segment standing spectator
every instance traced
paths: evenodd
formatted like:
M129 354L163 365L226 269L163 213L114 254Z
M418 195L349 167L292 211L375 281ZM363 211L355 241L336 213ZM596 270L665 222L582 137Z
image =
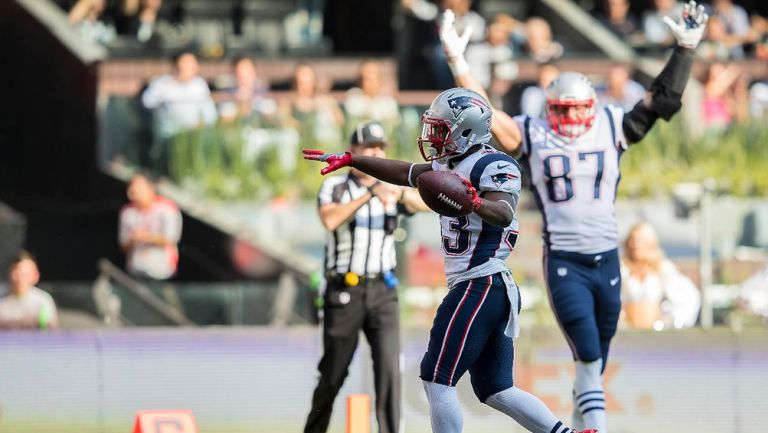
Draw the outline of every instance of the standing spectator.
M182 226L182 217L177 205L170 200L157 194L155 187L148 177L142 174L136 174L129 182L127 192L129 203L122 208L119 215L119 243L127 258L126 267L130 275L144 280L161 281L169 279L176 273L178 262L178 243L180 239Z
M645 88L639 83L631 79L629 66L623 65L614 65L609 70L605 87L598 90L599 102L604 106L612 104L620 106L626 111L630 111L645 95Z
M347 121L356 124L363 121L376 121L382 123L389 131L399 121L399 110L397 100L390 94L386 93L382 79L381 65L376 61L370 60L362 63L359 70L358 86L349 89L345 95L344 107L347 117Z
M514 339L519 332L520 295L506 261L517 240L519 224L515 214L521 187L521 170L515 160L490 146L493 110L485 98L476 92L461 88L452 88L439 94L422 116L423 129L418 141L425 164L378 158L347 152L334 154L313 150L304 150L305 159L322 161L329 164L320 171L323 175L348 165L385 181L404 186L414 186L414 179L434 171L460 176L471 199L471 212L459 217L440 216L441 233L446 276L450 289L439 306L431 329L427 349L420 366L420 375L429 405L433 433L462 432L463 417L456 385L468 371L474 393L479 401L509 416L529 431L543 433L572 433L576 431L565 425L535 396L515 386L513 381ZM448 22L444 29L452 28Z
M330 177L324 181L318 196L319 213L322 224L328 231L326 251L326 288L323 311L323 356L318 366L320 377L312 397L312 406L304 429L304 433L325 433L328 428L334 401L346 376L362 330L371 348L376 394L375 412L380 433L397 433L400 424L401 393L399 363L400 351L399 308L394 271L396 262L393 233L397 225L398 216L426 208L415 190L382 183L357 169L352 169L349 174ZM383 159L387 145L382 126L377 123L358 124L350 139L349 154Z
M338 104L328 92L330 86L324 84L318 76L314 68L308 64L300 64L295 68L291 82L291 94L289 102L282 107L282 114L292 125L300 130L303 139L308 143L320 143L326 146L332 146L339 143L344 123L344 115Z
M731 59L742 59L744 56L744 52L741 39L728 33L723 20L718 16L712 16L707 27L705 39L697 51L697 55L707 60L724 61Z
M51 296L46 292L34 286L39 282L40 276L35 258L29 252L21 251L12 262L9 271L9 281L8 290L0 296L0 329L58 329L58 318L57 309Z
M173 58L175 69L174 73L165 75L152 81L142 95L142 102L146 108L153 110L155 118L156 134L162 139L167 139L179 132L215 122L217 117L216 110L207 82L199 74L199 64L195 55L190 52L184 52Z
M654 9L644 12L642 23L644 36L646 43L662 47L672 46L675 41L674 36L662 19L667 16L671 17L680 16L682 12L683 5L676 0L654 0Z
M108 17L105 16L106 4L106 0L79 0L70 10L68 14L68 21L83 37L91 41L103 44L108 44L114 41L116 34L115 28L109 21Z
M630 45L636 45L642 37L637 19L630 11L629 6L629 0L603 0L603 13L598 16L598 20L602 23L614 34L622 40L630 43Z
M268 86L259 79L254 61L247 57L238 57L232 63L234 86L225 91L219 103L219 112L223 120L232 120L236 118L256 120L261 117L275 115L277 111L277 104L273 99L267 96Z
M624 250L622 260L622 302L625 321L632 327L645 329L684 328L694 326L698 317L701 304L701 298L699 290L689 278L682 274L666 256L660 246L655 231L648 223L639 223L632 227L624 243Z

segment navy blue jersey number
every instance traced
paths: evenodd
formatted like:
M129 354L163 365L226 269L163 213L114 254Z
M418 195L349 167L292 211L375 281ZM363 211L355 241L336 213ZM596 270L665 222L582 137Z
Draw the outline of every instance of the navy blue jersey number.
M573 188L573 184L569 174L571 170L571 162L569 157L565 155L550 155L543 160L544 174L546 178L548 196L550 201L555 202L562 202L570 200L574 196ZM595 160L595 176L593 196L596 199L600 198L600 190L603 172L604 160L604 151L595 151L591 152L582 152L578 153L578 160L588 162L591 160ZM554 169L552 164L554 160L559 160L561 169L559 174L553 175Z
M467 217L458 217L449 222L449 230L448 235L444 234L442 236L442 241L445 252L451 255L461 255L468 251L470 246L470 234L466 229L468 226L469 222Z

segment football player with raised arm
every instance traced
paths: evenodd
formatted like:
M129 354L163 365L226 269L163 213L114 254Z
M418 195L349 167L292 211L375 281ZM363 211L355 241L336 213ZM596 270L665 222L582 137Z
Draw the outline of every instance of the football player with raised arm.
M304 158L328 163L320 172L326 174L345 166L350 166L391 184L414 186L418 176L428 171L451 171L462 178L472 199L473 212L461 217L440 216L442 245L449 291L439 306L432 326L427 350L421 362L420 374L429 403L432 429L436 433L458 433L462 431L463 417L455 386L464 373L469 371L474 392L480 401L508 415L529 431L539 433L572 433L576 431L561 422L538 398L513 386L513 337L518 333L519 293L505 262L517 239L518 223L515 213L521 186L519 165L513 158L490 147L492 109L484 97L469 89L455 88L444 91L436 97L421 119L424 128L418 141L422 155L427 162L418 164L346 153L329 154L315 150L304 150Z
M544 274L553 311L573 354L576 365L576 377L573 389L574 409L573 423L576 428L592 428L607 433L602 374L606 365L610 342L616 331L620 310L620 268L614 202L620 177L619 162L622 153L645 136L659 117L668 120L681 108L681 99L694 60L694 50L701 40L708 17L702 7L692 1L685 6L680 22L664 18L679 42L664 69L654 80L644 99L626 114L620 107L611 106L598 110L595 89L584 75L573 72L562 72L546 89L546 120L523 115L512 117L497 109L493 118L492 132L501 148L509 154L518 154L531 179L531 189L543 217L544 257ZM452 11L445 11L440 36L457 84L485 93L469 74L469 67L463 56L470 30L460 36L454 27Z

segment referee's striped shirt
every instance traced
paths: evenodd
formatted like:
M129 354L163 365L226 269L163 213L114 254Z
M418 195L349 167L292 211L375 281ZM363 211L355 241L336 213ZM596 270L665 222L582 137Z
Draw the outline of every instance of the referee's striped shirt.
M374 197L361 206L349 220L327 235L325 266L326 272L343 274L353 272L359 275L377 275L394 269L396 265L394 241L392 234L397 225L397 214L408 214L402 205L393 205L386 209L378 197ZM367 187L360 185L357 178L351 174L330 177L326 179L321 187L318 198L318 206L334 203L346 203L368 193Z

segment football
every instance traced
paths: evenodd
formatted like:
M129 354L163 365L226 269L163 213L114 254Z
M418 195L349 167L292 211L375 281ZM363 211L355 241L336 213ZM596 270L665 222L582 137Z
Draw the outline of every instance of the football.
M471 197L467 190L466 186L458 175L447 171L429 171L422 174L417 177L417 188L422 198L427 205L438 214L450 217L458 217L468 215L472 210L472 206Z

